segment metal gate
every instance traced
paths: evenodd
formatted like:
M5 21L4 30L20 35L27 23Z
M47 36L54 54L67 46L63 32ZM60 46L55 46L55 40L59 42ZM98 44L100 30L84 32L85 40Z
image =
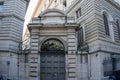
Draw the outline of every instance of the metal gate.
M40 80L65 80L65 52L63 51L47 51L45 52L45 51L40 53L42 54L39 56L41 56L40 61Z

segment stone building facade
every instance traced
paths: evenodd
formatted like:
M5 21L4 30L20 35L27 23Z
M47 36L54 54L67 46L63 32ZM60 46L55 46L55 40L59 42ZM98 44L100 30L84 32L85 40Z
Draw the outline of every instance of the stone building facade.
M44 11L38 15L38 17L33 18L33 22L28 25L28 29L30 33L30 39L29 66L28 70L29 72L29 79L32 80L57 80L55 79L62 80L108 80L108 79L111 74L120 70L119 65L120 67L120 5L114 1L112 0L76 0L71 2L67 0L66 3L67 6L65 12L60 10L54 9L49 9Z
M18 51L19 51L22 39L23 26L25 13L26 11L26 1L24 0L0 0L0 76L3 76L4 79L9 79L7 78L14 80L18 80L18 76L19 72L18 65Z

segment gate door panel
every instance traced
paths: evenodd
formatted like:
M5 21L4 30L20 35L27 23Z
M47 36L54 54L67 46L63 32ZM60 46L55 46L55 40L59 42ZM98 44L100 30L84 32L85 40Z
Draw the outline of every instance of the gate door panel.
M41 52L41 58L40 73L40 77L41 79L39 80L65 80L65 52L63 51L54 51L56 52L50 51L46 51L48 52Z

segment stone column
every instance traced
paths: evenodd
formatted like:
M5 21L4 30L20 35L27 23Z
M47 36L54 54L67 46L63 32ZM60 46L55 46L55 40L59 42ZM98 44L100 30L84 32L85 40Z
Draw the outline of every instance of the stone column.
M31 43L30 41L31 45L30 43L31 47L31 52L29 56L29 80L39 80L39 74L40 72L39 67L40 63L39 65L40 54L38 53L39 47L38 48L39 40L39 29L35 27L36 28L32 28L31 31Z
M74 29L69 29L68 27L68 32L67 36L68 40L68 52L67 59L68 57L67 62L67 72L68 70L67 75L68 80L77 80L76 67L76 44L75 31Z

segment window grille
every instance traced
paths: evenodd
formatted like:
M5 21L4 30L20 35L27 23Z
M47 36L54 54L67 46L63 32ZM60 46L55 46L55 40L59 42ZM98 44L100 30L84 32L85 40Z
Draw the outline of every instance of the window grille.
M81 27L78 31L78 50L80 50L80 48L83 44L84 39L82 38L84 38L83 35L83 28Z

